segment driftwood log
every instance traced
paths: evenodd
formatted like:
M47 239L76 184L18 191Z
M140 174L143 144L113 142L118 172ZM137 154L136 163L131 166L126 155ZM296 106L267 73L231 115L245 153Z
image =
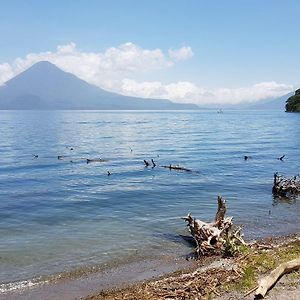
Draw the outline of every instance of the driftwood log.
M277 174L279 173L275 173L274 175L274 179L272 191L274 196L286 197L288 198L297 196L300 192L300 179L299 175L295 176L291 178L287 178Z
M226 203L225 199L218 195L218 209L214 221L210 223L199 220L194 218L189 214L185 217L181 218L188 223L187 225L190 232L196 244L196 252L198 256L221 253L231 255L235 252L237 245L246 244L242 238L241 233L240 235L241 228L232 233L232 217L225 217L226 211Z
M108 160L99 158L93 158L91 159L86 159L87 164L95 162L108 162Z
M192 170L184 167L181 167L177 165L170 165L172 164L165 166L165 165L160 167L165 168L167 168L171 170L176 170L181 171L192 172Z
M280 265L275 269L267 276L262 279L259 283L259 285L255 294L256 299L257 298L263 298L271 287L273 287L279 278L283 275L292 271L300 269L300 258L298 258Z
M182 167L178 165L174 165L170 164L171 165L163 165L159 167L164 168L166 168L170 170L184 171L188 172L192 172L192 170L184 167ZM149 167L150 165L150 163L146 160L145 159L143 160L145 167ZM153 168L155 168L157 166L153 159L151 159L152 167Z

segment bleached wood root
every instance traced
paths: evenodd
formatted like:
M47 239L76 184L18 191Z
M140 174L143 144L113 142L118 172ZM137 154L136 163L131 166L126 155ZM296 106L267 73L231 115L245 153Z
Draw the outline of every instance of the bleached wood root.
M229 248L235 252L236 247L237 243L240 245L245 244L240 233L241 228L234 232L229 232L233 224L232 221L232 217L225 217L226 209L226 203L225 199L218 195L218 209L215 218L214 222L210 223L200 220L193 218L189 213L187 217L182 218L188 223L187 225L191 234L195 241L197 246L196 249L198 256L204 255L210 253L219 253L223 251L226 252Z
M300 258L284 263L280 265L275 269L267 276L260 280L258 288L255 294L256 299L257 298L264 298L269 289L273 287L279 278L283 275L292 271L300 269Z
M288 197L293 197L297 196L300 192L300 179L299 175L295 176L291 178L286 178L275 173L274 176L274 181L272 191L275 196Z

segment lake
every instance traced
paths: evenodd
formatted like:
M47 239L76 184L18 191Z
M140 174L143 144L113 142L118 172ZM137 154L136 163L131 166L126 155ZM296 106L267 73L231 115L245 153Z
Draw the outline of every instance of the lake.
M225 111L221 113L208 110L201 111L0 111L0 284L0 292L20 285L20 281L36 278L45 278L70 272L132 261L144 256L155 257L166 254L183 255L192 251L179 239L178 234L187 234L185 224L180 218L190 212L196 217L209 221L213 219L217 208L217 195L221 195L227 199L227 216L234 216L234 223L243 225L246 239L291 233L299 230L300 218L300 205L298 200L284 201L272 198L273 173L278 172L289 177L300 173L300 114L290 114L278 111ZM170 170L161 166L170 164L190 168L192 172ZM154 160L157 166L144 167L144 159L150 162ZM88 163L86 159L100 158L105 161ZM285 154L284 161L276 159ZM244 155L251 157L245 162Z

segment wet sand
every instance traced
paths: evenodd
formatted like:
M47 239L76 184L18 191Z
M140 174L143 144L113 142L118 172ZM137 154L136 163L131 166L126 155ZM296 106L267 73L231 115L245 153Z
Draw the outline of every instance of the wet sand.
M21 290L13 291L4 294L0 294L0 299L7 300L71 300L80 299L101 292L99 291L115 288L121 288L133 283L136 283L158 277L176 271L191 267L195 263L192 261L188 261L183 257L177 257L168 256L157 259L149 259L131 263L106 270L102 272L98 272L77 278L71 278L59 280L55 282L47 283L25 288Z

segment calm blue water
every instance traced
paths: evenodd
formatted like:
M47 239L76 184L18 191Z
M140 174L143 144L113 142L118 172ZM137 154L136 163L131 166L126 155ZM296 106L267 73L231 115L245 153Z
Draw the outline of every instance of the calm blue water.
M216 198L219 193L228 200L228 215L234 216L235 223L243 224L246 237L257 237L282 234L299 230L300 212L299 201L282 202L274 201L271 192L274 171L290 176L300 173L300 114L288 114L283 112L225 111L222 115L212 111L188 112L120 112L85 111L0 111L0 282L10 282L82 268L93 265L99 265L120 259L126 260L139 255L159 255L163 253L187 253L191 250L175 238L177 234L185 233L185 225L180 217L190 212L195 216L208 220L213 219L216 209ZM144 168L143 159L152 159L160 165L178 164L196 171L190 173L174 171L162 168ZM107 162L87 164L85 158L108 158ZM283 154L287 156L284 162L275 159ZM65 160L58 160L57 155L65 155ZM252 156L247 162L243 160L244 155ZM38 158L34 159L32 154L37 154ZM108 170L113 174L107 177Z

